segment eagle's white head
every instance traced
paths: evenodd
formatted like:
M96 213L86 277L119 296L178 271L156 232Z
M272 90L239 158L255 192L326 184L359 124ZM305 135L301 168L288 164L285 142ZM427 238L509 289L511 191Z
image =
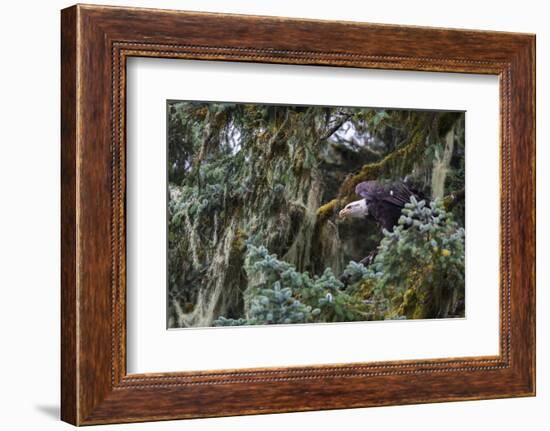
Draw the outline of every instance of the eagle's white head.
M348 204L339 212L339 218L365 218L368 214L368 207L365 199L360 199L362 200L355 201Z

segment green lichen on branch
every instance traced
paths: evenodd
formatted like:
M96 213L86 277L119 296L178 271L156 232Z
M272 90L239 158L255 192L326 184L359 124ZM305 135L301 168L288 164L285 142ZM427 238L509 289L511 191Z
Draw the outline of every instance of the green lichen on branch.
M345 180L341 187L340 194L346 198L354 193L355 187L359 182L385 178L392 175L397 176L402 173L411 172L418 159L422 154L427 144L428 127L425 124L419 123L412 132L410 138L410 142L384 157L383 159L377 162L368 164L362 167L358 173Z
M317 218L318 222L323 222L327 219L335 215L336 211L344 206L352 200L349 198L344 199L340 199L336 198L318 208L317 213Z

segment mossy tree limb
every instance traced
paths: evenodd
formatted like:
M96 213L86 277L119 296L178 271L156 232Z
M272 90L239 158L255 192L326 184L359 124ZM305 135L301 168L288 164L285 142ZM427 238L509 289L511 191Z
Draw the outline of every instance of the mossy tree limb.
M411 139L409 143L397 149L383 158L382 160L364 165L359 172L354 175L348 176L341 185L338 197L321 206L318 210L318 222L321 223L333 215L340 209L350 202L357 199L355 192L355 188L360 182L384 178L396 170L403 172L410 172L414 164L426 147L429 128L425 121L421 121L415 128L411 134Z

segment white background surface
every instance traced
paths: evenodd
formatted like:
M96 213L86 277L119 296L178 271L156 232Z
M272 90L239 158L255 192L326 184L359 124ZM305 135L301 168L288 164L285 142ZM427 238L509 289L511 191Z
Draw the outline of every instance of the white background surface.
M64 1L4 2L0 19L2 61L0 72L0 178L2 201L0 216L0 281L1 293L0 323L2 337L0 397L1 405L0 428L10 430L63 430L71 427L58 421L59 373L59 9L71 3ZM550 130L546 119L550 117L549 68L550 37L549 18L544 2L534 0L485 2L465 0L444 4L439 1L406 1L382 2L267 0L247 1L227 0L167 1L140 0L109 2L102 3L126 5L361 21L531 32L537 32L537 61L538 221L537 319L538 331L538 396L534 398L468 402L243 417L98 427L94 429L131 430L260 430L297 429L330 430L338 429L439 430L495 429L502 430L546 430L550 421L549 324L550 297L546 291L550 273L543 263L549 259L550 230L544 220L550 218L549 171L541 169L550 162L550 151L547 146Z
M498 355L499 325L499 225L493 221L499 219L499 81L497 76L395 71L382 71L345 68L211 62L167 59L136 58L128 60L128 132L127 155L128 193L127 203L128 373L363 362L374 361ZM466 318L383 322L361 322L253 327L200 328L166 330L166 99L355 106L378 106L466 111ZM484 187L475 187L478 178L483 178Z

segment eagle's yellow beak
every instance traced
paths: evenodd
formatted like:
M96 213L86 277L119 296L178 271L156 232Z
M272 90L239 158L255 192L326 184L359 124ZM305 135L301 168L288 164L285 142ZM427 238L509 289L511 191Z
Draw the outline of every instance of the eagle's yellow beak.
M349 214L349 210L346 208L342 209L339 213L339 218L345 219L348 215Z

